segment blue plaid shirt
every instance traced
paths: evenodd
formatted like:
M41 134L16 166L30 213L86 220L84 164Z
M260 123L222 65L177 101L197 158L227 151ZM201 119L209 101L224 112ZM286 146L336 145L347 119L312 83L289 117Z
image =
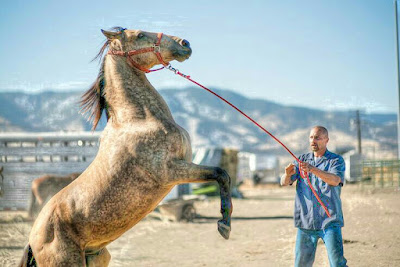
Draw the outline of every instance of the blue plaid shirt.
M306 162L316 167L321 170L338 175L341 180L340 186L333 186L329 185L313 174L309 173L311 183L318 195L328 209L331 215L330 219L327 215L325 211L313 194L308 184L306 179L301 178L298 167L298 163L296 160L294 163L296 167L296 174L291 176L292 183L297 180L294 217L295 223L295 227L311 230L320 230L332 226L344 227L341 199L340 198L341 188L344 182L345 162L341 156L326 150L325 154L320 158L315 158L313 152L301 155L299 158L300 161Z

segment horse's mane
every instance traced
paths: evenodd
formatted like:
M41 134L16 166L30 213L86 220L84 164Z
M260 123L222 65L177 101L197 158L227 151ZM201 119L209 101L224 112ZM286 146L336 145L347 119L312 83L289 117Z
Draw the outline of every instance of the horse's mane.
M89 113L88 120L93 122L92 130L95 130L98 124L104 109L108 121L110 114L108 105L105 98L105 94L104 89L106 81L104 75L104 57L103 57L105 50L109 47L109 42L110 41L106 40L97 55L93 58L92 62L97 59L102 60L100 69L97 78L90 88L84 93L80 100L81 112L83 114ZM110 29L112 31L117 32L121 32L125 29L118 26Z

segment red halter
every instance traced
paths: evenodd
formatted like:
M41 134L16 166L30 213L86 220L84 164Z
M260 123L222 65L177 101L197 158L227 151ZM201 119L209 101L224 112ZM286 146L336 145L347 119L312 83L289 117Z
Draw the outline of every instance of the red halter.
M167 66L168 65L162 58L160 51L161 51L161 47L160 46L163 33L158 33L157 36L157 42L151 47L128 51L127 52L110 50L109 49L108 54L113 55L122 56L127 58L128 62L131 66L136 68L146 73L147 73L163 69L165 67L162 67L158 69L150 70L145 68L141 66L133 60L131 56L149 52L154 52L159 61L163 66Z

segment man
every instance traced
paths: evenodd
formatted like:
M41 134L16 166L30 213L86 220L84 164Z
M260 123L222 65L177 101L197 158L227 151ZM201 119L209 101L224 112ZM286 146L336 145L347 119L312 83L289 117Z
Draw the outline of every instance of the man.
M312 266L314 262L318 239L320 238L324 241L328 254L330 266L346 266L346 260L343 255L343 246L341 229L344 225L340 195L344 180L345 163L342 157L327 150L327 144L329 140L327 128L320 126L316 126L311 129L309 140L312 152L299 156L300 164L296 161L285 168L285 173L281 178L281 186L292 185L294 181L297 181L296 190L294 220L295 218L295 225L298 229L296 242L295 261L295 266ZM327 208L331 216L329 217L310 189L307 179L303 179L300 174L299 170L308 173L310 181L317 194Z

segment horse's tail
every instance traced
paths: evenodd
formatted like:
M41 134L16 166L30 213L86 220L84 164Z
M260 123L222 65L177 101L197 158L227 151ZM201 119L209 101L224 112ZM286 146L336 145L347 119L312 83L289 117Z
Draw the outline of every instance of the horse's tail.
M28 242L24 249L22 258L18 266L19 267L37 267L36 262L33 255L31 247Z

